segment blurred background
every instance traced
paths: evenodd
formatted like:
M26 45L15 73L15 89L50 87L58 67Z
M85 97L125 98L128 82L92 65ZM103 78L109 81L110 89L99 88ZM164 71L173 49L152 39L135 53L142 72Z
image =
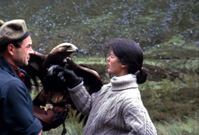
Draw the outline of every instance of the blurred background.
M75 0L71 1L67 0L0 0L0 20L7 21L14 19L24 19L31 34L33 42L33 49L44 54L48 54L52 48L63 42L68 42L76 45L79 49L78 53L73 54L73 59L79 64L83 64L94 69L98 72L105 83L108 83L110 79L109 75L107 74L106 63L104 56L104 44L113 38L126 38L135 40L140 45L144 52L145 59L144 66L148 68L150 74L147 82L140 86L143 101L160 135L198 135L199 131L198 127L199 123L199 0L106 0ZM79 135L83 134L83 126L77 122L75 117L66 119L66 124L68 131L67 135ZM62 128L57 128L43 134L60 134ZM32 91L32 97L39 92Z

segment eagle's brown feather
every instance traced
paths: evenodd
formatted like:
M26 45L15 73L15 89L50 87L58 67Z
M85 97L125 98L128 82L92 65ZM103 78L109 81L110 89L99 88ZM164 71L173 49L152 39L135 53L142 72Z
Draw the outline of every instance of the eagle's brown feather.
M68 43L64 43L59 45L52 49L52 50L48 55L44 55L35 51L32 55L31 53L29 64L27 67L23 67L23 68L33 80L37 77L41 80L43 87L43 88L35 98L33 101L34 106L44 106L47 104L51 104L55 106L57 106L64 107L66 104L71 106L74 109L76 109L70 97L68 92L67 87L64 83L54 76L48 76L48 70L52 65L56 65L63 66L66 68L70 68L71 70L72 64L75 65L75 68L72 68L77 75L78 76L83 78L84 80L84 84L90 94L97 91L101 89L102 83L99 74L95 71L86 67L78 65L73 61L71 62L73 63L68 63L63 60L67 57L71 57L70 56L73 52L77 50L77 48L75 45ZM47 131L51 128L46 128ZM66 78L69 79L71 78Z

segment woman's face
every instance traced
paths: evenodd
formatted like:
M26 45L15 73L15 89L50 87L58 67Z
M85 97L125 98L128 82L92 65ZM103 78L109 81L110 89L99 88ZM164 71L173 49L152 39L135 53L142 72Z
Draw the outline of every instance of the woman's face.
M113 51L111 49L110 55L107 59L108 64L107 68L108 66L108 73L109 73L118 77L123 75L128 74L127 71L127 67L126 65L122 65L122 64L119 60L119 58L115 55Z

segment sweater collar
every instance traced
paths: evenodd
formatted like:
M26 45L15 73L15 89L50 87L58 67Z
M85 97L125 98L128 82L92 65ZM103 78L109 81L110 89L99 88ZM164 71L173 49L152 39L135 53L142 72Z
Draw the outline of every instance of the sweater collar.
M135 75L131 74L129 74L122 76L118 77L114 77L111 79L111 83L112 89L113 91L117 91L133 88L138 88L137 80Z

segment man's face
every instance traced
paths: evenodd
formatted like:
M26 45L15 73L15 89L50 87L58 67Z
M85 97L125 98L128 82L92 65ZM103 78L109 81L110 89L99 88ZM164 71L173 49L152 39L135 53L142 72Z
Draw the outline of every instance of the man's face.
M16 48L15 50L16 50L13 57L13 60L16 66L24 66L28 65L28 62L30 58L30 54L33 53L32 46L32 41L30 36L29 36L23 40L20 48Z

